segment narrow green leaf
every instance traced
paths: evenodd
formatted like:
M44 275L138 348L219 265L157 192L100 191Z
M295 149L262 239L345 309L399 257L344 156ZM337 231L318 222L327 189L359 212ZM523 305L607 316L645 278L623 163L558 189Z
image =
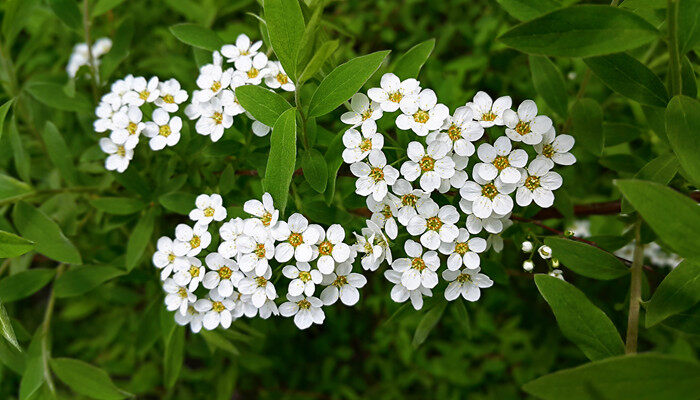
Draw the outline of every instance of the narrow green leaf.
M638 180L616 180L615 183L622 193L664 243L684 258L700 259L700 208L695 201L661 184Z
M630 99L646 105L661 107L665 107L668 101L668 95L665 86L658 76L635 58L625 53L618 53L603 56L587 58L583 60L602 82L612 90Z
M529 54L572 57L588 57L620 52L639 47L657 38L659 33L650 23L630 11L605 5L579 5L553 11L535 19L516 26L500 36L499 40L508 46Z
M553 0L497 0L497 1L505 11L515 18L521 21L525 21L533 19L561 7L561 4Z
M78 3L74 0L48 0L49 5L58 18L71 29L78 30L82 30L82 13L78 7Z
M671 316L688 309L700 301L700 264L686 260L671 271L660 284L649 301L646 306L646 327L651 327Z
M15 197L24 195L32 191L32 187L27 184L7 175L0 174L0 200L10 199Z
M584 354L591 360L596 360L617 355L624 354L624 345L620 336L614 325L604 312L594 305L582 292L572 285L555 277L543 274L537 274L534 279L538 289L552 309L562 333L570 340L579 347Z
M49 152L49 156L54 165L57 167L62 176L69 185L76 185L78 180L71 152L63 137L54 124L49 121L41 133L43 140L48 148L52 150Z
M393 73L402 79L417 78L421 68L430 56L435 46L435 39L429 39L414 46L396 60L392 70Z
M314 117L326 114L330 112L339 106L357 92L379 67L390 51L380 51L355 58L339 66L329 73L321 83L312 96L309 107L309 117Z
M339 44L338 40L326 41L315 53L298 78L298 83L300 84L306 81L315 75L322 67L326 61L336 50Z
M114 73L119 64L125 60L129 54L134 31L134 18L128 15L119 26L114 34L112 47L110 51L102 57L99 67L101 77L103 81L108 81L110 76Z
M101 369L79 360L66 358L55 358L50 360L51 369L58 378L75 392L99 400L118 400L123 399L132 395L118 388L112 381L107 373Z
M700 42L700 3L696 0L679 0L678 7L677 36L679 53L682 55L697 47Z
M0 107L0 139L2 138L4 130L4 123L8 112L14 101L14 99L10 99L1 106Z
M325 200L327 205L330 205L335 194L335 190L338 171L343 163L342 154L344 147L342 140L342 134L337 134L329 145L324 157L326 163L328 167L328 182L326 187Z
M196 195L191 193L177 192L173 192L162 195L158 199L159 203L168 210L183 215L188 215L191 210L195 207L195 203Z
M179 40L184 43L192 46L210 51L218 51L224 44L220 37L216 33L209 29L196 24L186 23L170 26L171 33Z
M43 360L40 354L32 357L28 357L25 370L20 381L19 392L19 400L27 400L32 398L39 390L45 381L44 376L44 371Z
M668 152L657 157L652 160L645 165L634 175L634 179L646 180L666 185L671 181L678 171L680 165L676 157L672 152ZM621 213L626 214L630 214L634 212L634 209L626 198L623 198L621 202Z
M270 151L267 164L264 182L264 187L272 196L276 207L283 213L286 207L290 183L295 169L296 153L296 111L293 109L289 109L282 114L273 126L270 142Z
M90 102L83 94L78 93L73 97L69 97L65 92L62 85L49 82L34 82L26 85L25 90L37 100L49 107L64 111L90 113L94 112Z
M572 134L581 145L595 155L601 155L604 145L603 116L601 107L595 100L588 98L583 98L576 101L571 108L571 116L573 125Z
M561 370L534 380L524 385L523 390L532 395L545 400L589 400L602 398L591 395L594 392L604 393L606 399L625 400L660 400L696 398L700 390L700 365L695 361L674 358L669 356L652 354L638 354L621 356L595 361L573 368Z
M693 65L687 56L683 56L681 60L681 68L682 90L682 94L692 98L696 98L698 93L697 82L694 70Z
M673 97L669 103L665 113L666 119L666 130L668 138L672 148L689 179L696 185L700 185L700 142L698 139L698 129L700 126L700 102L689 97L680 95Z
M15 205L12 216L13 222L20 233L23 237L36 243L36 251L48 257L57 261L72 264L81 264L82 262L80 254L76 248L63 233L60 227L56 223L40 210L32 206L25 202L20 202Z
M83 294L118 276L124 275L124 270L110 266L84 266L73 268L67 271L58 278L54 284L54 292L57 298L64 298L78 296Z
M304 18L298 0L264 0L263 5L267 29L272 47L286 73L295 80L297 75L296 72L296 59L299 45L305 30Z
M0 280L0 301L6 303L22 299L32 295L45 286L53 279L55 272L53 269L42 269L36 268L19 272Z
M179 326L174 329L167 342L165 347L164 366L164 382L166 388L172 388L176 383L180 373L184 358L185 330L183 326Z
M584 243L578 241L554 237L549 237L544 240L546 244L551 247L553 256L559 259L563 265L580 275L596 279L605 280L616 279L629 273L628 268L613 255L605 251Z
M236 97L244 109L252 114L255 119L268 126L273 126L282 113L291 108L291 106L283 97L276 93L262 87L253 85L244 85L235 89Z
M455 304L456 316L459 323L463 326L467 339L471 339L472 335L472 332L470 320L465 304L465 300L462 298L458 298L457 301L453 302Z
M23 351L17 340L11 321L2 301L0 301L0 332L4 338L18 350Z
M14 161L14 164L19 176L24 182L31 182L31 176L30 172L31 168L31 162L23 145L23 141L20 137L16 122L16 116L13 115L9 124L7 135L11 144Z
M304 173L304 177L313 189L322 194L326 189L328 177L328 167L322 154L313 148L308 151L305 151L302 156L302 163L301 165Z
M687 333L695 335L700 335L700 303L699 303L685 311L680 312L664 320L662 325Z
M302 77L303 73L301 73L307 66L312 57L316 52L315 45L317 41L319 28L320 23L324 7L324 3L317 3L313 12L307 23L299 43L296 58L296 68L297 84L303 82Z
M14 234L0 230L0 258L10 258L17 257L30 251L35 247L35 243Z
M226 338L220 334L215 331L206 331L201 331L202 336L210 349L214 352L214 349L219 349L229 353L235 356L239 356L240 352L234 344Z
M557 66L547 57L530 55L529 60L530 68L534 86L538 93L545 101L549 107L561 117L566 117L568 110L567 94L564 80L561 72Z
M92 8L91 13L92 18L99 16L111 10L119 5L125 1L123 0L98 0L94 7Z
M127 243L126 254L126 270L131 271L139 262L149 242L150 242L154 227L154 209L150 209L139 219L131 234Z
M447 302L443 302L435 306L425 313L425 314L419 323L412 340L412 346L414 349L419 347L423 343L424 343L430 333L440 320L447 305Z
M114 197L103 197L99 198L95 198L89 199L90 204L97 209L110 214L121 215L129 215L138 212L145 208L146 204L142 201L134 198Z
M642 131L639 127L625 123L611 122L603 122L603 129L605 140L605 146L614 146L623 143L629 142L638 138L642 135Z
M223 171L219 180L219 192L222 196L228 193L235 187L236 181L235 171L232 165L229 163Z

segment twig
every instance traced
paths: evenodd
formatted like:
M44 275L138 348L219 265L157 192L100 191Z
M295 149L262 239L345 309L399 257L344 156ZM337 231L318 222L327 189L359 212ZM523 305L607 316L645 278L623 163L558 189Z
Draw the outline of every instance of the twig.
M625 354L637 353L639 315L641 296L642 264L643 258L643 245L641 241L641 218L638 217L635 226L635 244L632 267L631 266L630 291L630 296L626 339Z

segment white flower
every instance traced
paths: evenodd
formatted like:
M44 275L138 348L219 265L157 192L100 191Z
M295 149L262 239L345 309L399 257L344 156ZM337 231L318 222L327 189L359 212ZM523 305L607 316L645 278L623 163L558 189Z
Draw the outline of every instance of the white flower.
M485 128L491 127L495 125L504 126L503 117L504 111L511 108L512 104L512 99L508 96L499 97L494 102L489 95L482 91L476 92L476 94L472 102L467 103L466 106L471 108L473 112L474 118L477 121Z
M211 234L207 231L205 226L199 225L192 227L185 224L180 224L176 226L175 233L176 239L173 245L174 251L177 256L184 256L193 257L200 253L202 249L207 248L211 241Z
M276 303L272 300L268 299L262 306L256 309L261 319L268 319L271 315L275 315L275 316L279 315L279 311Z
M459 234L459 230L455 225L459 219L459 214L455 207L450 205L446 205L441 208L433 201L429 201L422 204L418 209L418 214L411 219L407 226L407 231L414 236L421 235L420 240L422 245L432 250L437 250L441 244L452 243Z
M423 254L423 247L418 243L409 239L404 244L405 251L409 258L400 258L395 260L391 265L392 269L398 272L402 273L401 280L401 284L408 290L414 290L421 286L431 289L437 285L438 281L438 276L436 272L440 265L440 260L436 251L429 251Z
M279 309L281 316L288 317L294 316L294 324L300 329L305 329L309 327L314 323L318 324L322 324L325 318L325 314L321 308L323 306L323 302L318 298L313 296L309 297L288 295L287 297L288 301L280 305Z
M170 113L174 113L179 109L178 105L186 101L188 97L187 91L183 90L179 82L175 79L169 79L169 80L161 83L159 89L159 97L155 99L155 105L165 110Z
M346 163L350 164L361 161L369 155L374 150L380 151L383 147L384 143L384 139L383 135L376 132L376 125L362 125L361 129L362 134L353 128L347 130L344 134L342 139L345 146L346 147L342 154L343 159Z
M551 258L552 254L552 250L549 246L545 245L543 245L538 248L538 253L543 259L547 259Z
M305 262L311 261L315 256L313 247L319 239L319 231L309 224L307 219L302 215L298 213L294 213L289 217L288 222L280 221L271 232L274 239L281 242L277 246L275 252L275 259L279 262L286 262L294 257L296 261Z
M250 38L244 34L240 34L236 40L235 45L230 44L224 45L221 49L221 54L226 57L228 62L234 62L240 58L251 58L255 56L262 45L262 41L251 42Z
M359 299L359 289L365 286L367 279L362 275L358 273L352 273L352 263L345 262L337 265L335 272L323 276L323 284L327 286L321 293L320 298L325 305L332 305L340 298L341 302L347 306L351 306L357 303Z
M113 123L112 130L110 137L114 143L124 145L128 148L135 148L139 140L139 135L146 125L142 121L143 114L139 108L134 106L127 107L114 114L112 119Z
M509 109L503 113L503 121L507 127L506 134L510 139L517 142L521 141L526 144L533 145L540 143L544 134L552 127L552 122L549 117L541 115L537 116L537 107L534 101L530 100L525 100L519 106L517 112Z
M239 282L245 276L240 271L238 266L235 261L225 258L218 253L214 252L206 256L205 261L210 270L204 276L202 284L207 289L215 290L223 297L228 297L232 295L234 291L234 287L238 286Z
M189 218L198 224L207 225L213 221L211 220L222 221L226 216L226 209L222 206L223 200L219 194L205 195L207 194L200 194L195 201L196 208L189 213Z
M245 221L240 218L236 218L224 223L219 229L219 233L222 240L218 248L218 252L223 256L227 258L232 258L238 254L238 243L237 245L238 238L245 234Z
M399 199L389 192L386 197L382 201L378 202L371 196L366 199L368 209L372 212L371 220L381 228L383 228L390 239L396 239L398 232L398 226L395 218L398 214Z
M217 291L211 291L208 299L203 299L197 300L194 306L196 311L204 314L202 321L204 328L211 331L220 325L224 328L229 328L233 320L231 311L235 308L235 303L233 299L221 296Z
M388 185L394 184L399 175L398 170L387 164L385 155L380 151L372 151L369 156L369 163L361 162L353 163L350 167L352 173L358 177L356 184L356 193L363 196L367 196L372 195L376 201L380 201L385 197L388 192Z
M341 121L354 127L361 125L363 130L367 129L376 131L376 121L382 117L383 113L379 103L369 100L367 96L362 93L356 93L350 100L350 111L346 112L341 115Z
M526 253L528 253L532 251L534 247L533 248L533 243L529 241L523 241L521 245L521 250Z
M272 272L269 268L264 275L252 277L253 276L247 276L240 281L238 288L241 293L251 295L251 303L257 308L261 308L267 300L274 300L277 296L276 290L272 282L270 282Z
M170 117L168 113L161 108L154 110L152 116L153 120L146 123L144 130L144 135L151 138L149 142L151 149L156 151L162 149L166 146L175 146L179 141L181 136L180 131L182 127L182 119L178 116Z
M202 325L202 320L204 315L199 312L195 309L193 305L189 305L184 315L180 313L175 313L174 316L175 321L178 325L183 326L190 325L190 328L193 333L197 333L201 331Z
M323 233L323 228L319 229L320 236L318 240L318 250L319 258L317 262L317 266L321 273L326 274L332 273L337 263L342 263L350 260L351 254L350 246L342 242L345 238L345 232L341 225L334 224L329 227L327 231Z
M148 81L143 77L135 77L131 86L132 90L124 94L124 102L131 105L139 107L147 102L150 103L155 101L159 95L159 81L158 77L153 77Z
M165 302L168 311L177 311L182 314L186 314L189 304L197 300L196 296L183 285L178 285L171 277L163 282L163 288L166 293Z
M230 128L233 123L233 117L225 113L221 102L217 97L213 97L209 102L201 104L201 115L196 123L195 128L197 132L202 135L209 136L213 142L217 141L223 136L224 130Z
M423 296L432 297L432 290L421 285L416 289L412 290L408 290L401 282L403 274L394 270L386 270L384 273L385 278L396 285L391 289L391 299L398 303L402 303L410 298L411 303L415 310L420 310L423 305Z
M563 181L561 176L557 173L550 170L550 164L546 161L541 159L537 159L532 161L528 167L527 172L523 169L522 177L518 183L518 188L516 194L516 201L518 205L524 207L530 204L533 200L540 207L547 208L553 205L554 199L553 191L561 187Z
M575 143L575 139L569 135L560 135L555 137L555 133L554 126L544 133L542 142L534 145L534 148L538 154L537 159L543 159L549 161L551 169L555 164L564 165L573 165L576 161L575 156L569 152Z
M262 223L264 227L273 227L277 224L279 216L279 211L274 208L273 199L271 195L267 192L262 195L262 201L255 199L249 200L245 202L243 208L245 212L258 218Z
M480 288L487 288L493 286L493 281L487 276L481 272L479 267L471 269L466 267L460 271L446 270L442 273L443 279L450 282L445 290L445 298L449 301L453 301L461 294L464 299L473 302L479 300L481 293Z
M120 173L126 170L130 161L133 157L133 147L129 148L125 145L118 145L108 138L101 138L99 142L100 147L103 152L109 155L105 161L105 168L108 170L115 170Z
M298 296L302 294L309 296L313 295L315 290L315 285L321 284L323 277L321 273L318 269L311 269L309 262L297 262L296 266L292 265L285 266L282 271L283 275L291 280L288 289L288 295L294 296Z
M461 209L467 216L466 226L469 233L474 234L480 233L483 229L490 233L495 234L502 232L504 229L504 221L508 220L509 214L504 215L500 215L496 213L492 213L488 218L480 218L473 214L472 205L473 207L473 202L462 198L459 203Z
M268 60L267 56L263 53L257 53L253 58L244 57L238 58L235 62L236 71L232 74L239 79L243 79L246 84L259 85L262 81L263 77L267 76L268 72L269 72L267 68Z
M122 107L119 100L115 105L103 100L103 99L94 112L98 118L94 121L93 126L94 130L99 133L114 129L114 124L113 117L120 112L126 112L127 108L126 106Z
M267 135L271 131L271 127L264 124L256 120L255 119L252 123L251 129L254 134L259 137L263 137Z
M393 193L399 197L399 208L396 215L400 223L405 226L409 223L410 219L417 214L417 208L426 201L430 200L429 195L421 189L413 189L412 185L405 179L398 179L392 187Z
M355 234L357 241L355 248L359 253L364 253L361 262L364 269L373 271L377 269L382 262L386 259L388 263L392 263L392 255L387 240L380 227L370 220L366 220L367 227L362 229L362 235Z
M237 242L239 252L238 261L241 270L247 273L253 271L258 276L262 276L270 272L269 261L273 259L275 255L275 250L274 240L266 228L265 229L261 222L255 219L250 219L246 221L245 228L246 236L240 236Z
M112 43L111 38L103 37L98 39L93 43L92 48L93 57L100 57L110 51L112 47Z
M554 277L563 281L565 280L563 276L563 272L559 269L555 269L547 275Z
M394 73L387 73L382 76L380 83L381 88L370 88L367 93L370 99L379 103L382 110L386 112L393 112L399 109L400 105L404 102L410 101L409 97L417 95L420 90L419 81L412 78L401 81Z
M474 181L468 181L460 191L462 198L472 202L472 209L474 214L480 218L488 218L493 213L504 215L512 211L513 207L513 199L508 195L515 190L516 185L503 183L499 177L492 181L483 181L477 176Z
M524 271L529 272L530 272L534 269L534 265L533 261L529 260L525 260L522 266Z
M465 170L468 164L469 157L463 157L451 152L446 156L453 160L455 164L455 173L448 179L443 178L438 189L439 192L444 194L453 188L457 190L464 186L468 179L468 175Z
M269 88L276 89L280 88L285 91L291 92L295 90L295 85L286 73L279 61L270 61L267 66L268 72L264 79L265 83Z
M152 257L152 262L156 268L161 269L161 280L167 279L177 266L187 265L186 259L179 257L175 254L173 240L164 236L157 240L157 251L155 251Z
M402 114L396 117L396 125L399 129L406 130L412 130L420 136L426 136L428 132L439 129L449 115L449 109L443 104L438 104L436 95L432 89L423 89L418 95L410 96L400 103Z
M448 116L445 121L442 127L443 132L437 133L436 140L442 140L450 142L454 151L458 156L468 157L474 154L475 148L472 142L476 141L482 137L485 129L477 122L473 120L472 110L469 107L463 106L456 109L453 116Z
M176 272L173 277L174 280L178 285L183 286L187 285L187 287L190 292L194 292L197 288L200 282L204 279L205 273L205 269L202 265L201 261L195 257L187 257L182 259L185 261L176 267Z
M426 151L422 144L416 141L409 143L407 150L407 154L410 160L403 163L401 167L401 173L408 181L413 182L420 176L420 185L423 190L429 193L439 188L441 183L441 179L449 179L455 174L455 162L448 154L450 150L450 145L442 141L434 141L428 147Z
M439 250L443 254L448 255L447 264L448 269L453 270L457 270L463 266L469 268L476 268L480 266L480 260L479 253L485 252L487 244L485 239L478 237L474 237L470 238L469 232L464 228L459 228L459 234L453 243L442 243Z
M485 142L479 146L477 153L479 158L482 162L474 165L474 174L479 176L482 180L487 181L493 180L498 176L505 183L512 184L517 183L520 179L520 171L517 169L524 167L527 163L528 156L524 149L512 149L512 142L506 137L502 136L496 139L493 146Z
M231 83L231 78L233 74L233 70L231 67L225 71L222 70L221 66L212 64L207 64L200 69L200 74L196 81L197 86L201 89L193 94L194 98L201 103L207 102L216 95L223 89L228 87Z

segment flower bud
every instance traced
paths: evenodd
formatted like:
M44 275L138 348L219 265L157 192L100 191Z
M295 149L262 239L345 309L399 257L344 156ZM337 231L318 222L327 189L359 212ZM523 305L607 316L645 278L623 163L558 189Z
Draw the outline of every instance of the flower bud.
M538 252L540 256L544 259L548 259L551 258L552 254L552 249L548 246L544 245L540 247L539 246Z
M563 274L561 270L559 269L554 269L553 271L549 273L549 276L551 276L561 280L564 280Z
M530 272L534 269L534 265L533 261L529 260L525 260L523 263L523 269L528 272Z
M532 242L528 241L524 241L522 244L522 251L528 253L532 251L533 250L533 246Z
M552 258L552 266L555 268L559 267L559 260L556 258Z
M564 236L568 238L570 238L574 236L575 234L576 233L572 230L567 230L564 232Z

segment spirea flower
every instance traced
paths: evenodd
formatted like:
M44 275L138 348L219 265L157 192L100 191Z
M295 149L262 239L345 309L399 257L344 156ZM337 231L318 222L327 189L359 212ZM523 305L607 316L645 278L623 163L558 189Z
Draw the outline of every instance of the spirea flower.
M235 306L234 300L230 298L221 296L217 291L211 291L208 298L197 300L194 306L195 310L203 314L202 322L205 329L212 330L220 325L224 328L229 328L233 320L231 312Z
M196 301L196 296L192 293L183 285L179 285L171 278L167 278L163 284L163 288L166 293L165 302L168 311L177 311L182 314L186 314L189 304Z
M423 296L432 297L432 290L421 285L416 289L412 290L408 290L401 282L403 274L395 270L386 270L384 273L385 278L389 281L394 284L390 294L392 300L398 303L402 303L409 299L410 299L411 303L415 310L421 310L424 303Z
M476 92L476 94L472 102L468 102L466 106L472 109L474 119L479 122L482 127L487 128L496 125L500 126L504 125L503 115L506 110L510 109L512 105L512 99L508 96L499 97L494 102L489 95L482 91Z
M392 73L387 73L382 76L380 83L380 88L372 88L368 90L368 97L373 101L379 103L382 110L386 112L393 112L398 110L402 103L409 103L411 96L416 96L420 90L419 82L412 78L401 81L397 76ZM405 104L406 108L409 105Z
M537 159L542 159L548 161L550 168L554 168L554 164L565 165L573 165L576 161L575 156L569 152L572 148L576 140L571 135L563 135L555 136L555 131L553 127L543 134L542 142L534 145L534 149L538 154Z
M361 93L356 93L350 100L350 111L346 112L341 115L341 121L354 127L362 125L363 129L367 129L376 131L376 123L375 121L382 117L383 113L379 103L369 100L367 96Z
M459 214L454 206L447 205L440 208L435 202L430 201L422 204L418 209L418 214L411 219L408 224L407 229L410 234L415 236L420 235L420 241L422 245L431 250L437 250L441 244L452 243L459 234L459 230L455 225L459 219Z
M440 263L438 255L435 251L429 251L424 254L422 245L412 240L407 240L404 245L404 249L409 258L400 258L395 260L391 265L392 269L402 274L401 279L401 283L408 291L418 289L420 285L430 290L438 284L438 278L436 272L439 267Z
M322 309L323 303L319 298L312 296L299 296L287 295L288 301L280 305L279 310L281 315L285 317L294 317L294 324L300 329L307 329L313 324L322 324L325 319L325 314Z
M196 197L195 203L196 207L189 214L190 219L201 225L207 225L213 221L222 221L226 216L226 210L223 206L223 200L219 194L205 195L207 194L202 194Z
M459 233L453 242L446 243L442 243L439 250L442 254L448 255L447 266L449 270L457 270L463 267L474 269L480 266L480 258L479 254L486 250L487 244L485 239L478 237L471 237L466 228L459 228Z
M276 240L282 242L277 245L275 252L275 259L279 262L288 262L293 256L296 261L305 262L311 261L314 257L314 247L320 236L318 230L310 226L307 219L299 213L295 213L289 217L288 222L280 221L271 232L272 237Z
M274 204L272 196L267 192L262 195L262 201L255 199L249 200L245 202L243 208L245 212L254 216L257 217L265 228L270 228L276 226L279 216L279 211L274 208Z
M291 280L288 289L288 295L297 296L304 294L307 296L312 296L315 290L315 286L321 284L323 277L320 271L315 268L313 270L308 262L297 262L296 265L288 265L283 268L282 272L284 276Z
M200 69L200 74L196 81L196 83L200 90L195 92L194 97L201 103L207 102L221 91L230 85L234 69L230 68L224 71L220 65L207 64Z
M174 242L174 251L177 256L184 256L193 257L199 254L201 250L207 248L211 241L211 234L207 231L206 226L198 225L191 227L185 224L180 224L176 227L175 232L176 239Z
M478 300L481 295L481 289L493 286L493 281L480 271L479 267L471 269L467 268L460 270L446 270L442 272L443 279L450 282L445 290L445 297L448 301L452 301L461 295L465 300L473 302Z
M351 256L351 250L349 246L343 242L345 238L345 231L340 224L332 224L325 233L320 229L321 236L318 240L318 253L319 257L317 263L318 268L322 274L329 274L333 272L337 264L347 262Z
M262 45L262 41L251 42L250 38L244 34L240 34L237 38L235 44L230 44L224 45L221 49L221 55L227 58L227 62L234 62L242 58L253 58L257 53Z
M254 306L258 308L262 307L266 302L268 300L273 300L278 297L276 290L273 284L270 280L272 272L269 268L263 276L247 276L240 280L238 287L240 292L243 294L247 294L251 295L251 301Z
M474 214L480 218L488 218L493 213L504 215L510 212L513 208L513 199L508 195L515 190L516 184L506 184L499 177L492 181L482 181L479 177L475 177L475 181L468 181L460 191L460 195L465 199L472 202L472 209Z
M180 83L175 79L171 79L160 83L159 90L158 89L159 95L154 101L155 105L170 113L175 113L178 109L180 104L184 103L188 98L188 92L182 89Z
M269 261L274 258L276 250L274 240L270 233L259 221L253 220L248 220L252 222L247 224L245 228L248 235L242 236L237 240L239 252L238 261L240 269L246 273L253 272L258 276L262 276L270 272Z
M362 162L353 163L350 167L351 171L358 179L356 182L356 193L363 196L367 196L371 195L377 201L382 201L388 192L388 186L394 184L399 175L398 170L387 164L385 155L380 151L374 151L369 154L368 163Z
M427 193L422 190L413 188L410 182L404 179L398 179L392 187L392 191L398 198L398 209L397 216L400 223L405 226L409 223L410 219L418 213L417 208L426 201L431 201L428 193Z
M124 94L124 102L133 106L139 107L145 103L152 103L159 97L159 81L158 77L151 77L148 81L143 77L135 77L131 86L131 90Z
M195 257L184 257L184 262L179 264L173 277L174 281L181 286L186 286L190 292L194 292L202 281L204 279L206 271L199 259Z
M472 142L476 141L482 137L485 129L477 122L473 120L473 111L468 107L464 106L456 109L453 115L446 118L442 127L442 131L437 134L436 140L441 140L450 142L454 151L458 156L468 157L474 154L475 148Z
M351 306L358 303L360 295L358 290L366 285L367 279L361 274L352 272L352 263L345 262L337 265L335 271L329 274L323 276L323 280L322 284L327 287L320 293L320 298L326 306L332 305L339 299L344 305Z
M526 144L533 145L539 144L542 140L543 136L552 126L552 122L549 117L541 115L537 115L538 110L536 104L531 100L525 100L519 106L517 112L509 109L503 112L503 118L504 122L507 127L506 134L510 139L516 142L522 142Z
M384 136L376 132L376 125L361 125L361 133L353 128L348 129L343 136L343 142L345 149L342 154L343 159L346 163L350 164L364 160L374 150L380 151L383 147L384 143Z
M561 187L563 181L561 176L557 173L550 170L550 164L546 161L541 159L537 159L531 162L526 172L523 170L522 178L518 184L518 188L516 194L516 201L518 205L524 207L528 205L533 201L540 207L547 208L553 205L554 199L553 191Z
M396 239L398 232L398 226L395 218L398 214L399 199L394 195L389 192L382 201L378 202L372 197L367 197L367 207L372 213L371 220L381 228L385 230L387 236L391 239Z
M411 130L420 136L425 136L431 131L439 129L449 115L449 109L443 104L437 103L437 97L432 89L423 89L418 95L410 96L400 103L402 114L397 117L396 121L396 125L399 129L406 130Z
M149 145L152 150L162 150L166 145L171 147L177 144L180 139L180 131L182 127L182 119L178 116L170 117L166 111L162 109L156 109L152 116L153 120L146 123L144 130L144 135L150 138Z
M291 92L295 90L295 85L285 71L279 61L269 61L267 67L268 72L264 79L265 83L269 88L276 89L280 88L285 91Z
M236 262L225 257L215 252L207 255L205 261L210 271L205 274L202 285L207 289L216 290L223 297L228 297L232 295L235 287L237 287L240 281L243 277Z
M222 104L218 97L213 97L210 101L201 105L201 114L195 125L196 132L202 135L209 136L212 141L216 142L223 136L224 130L230 128L233 123L233 117L225 113Z
M511 141L506 137L502 137L497 138L492 147L489 143L484 143L479 146L477 153L482 162L474 165L474 174L478 175L482 180L487 181L494 180L498 176L503 183L513 184L520 180L521 175L518 169L524 167L527 163L528 156L524 149L512 149Z
M408 144L407 154L410 160L403 163L401 167L401 173L408 181L412 182L420 177L420 186L424 191L429 193L439 188L441 183L441 179L450 179L456 172L454 168L455 164L453 159L447 155L451 148L448 143L441 141L435 141L428 145L427 151L420 142L412 142Z
M130 161L133 157L133 147L129 148L127 144L119 145L115 143L109 138L100 138L99 145L103 152L109 155L105 161L105 168L110 171L113 170L121 173L125 171L128 166Z
M123 108L118 112L113 115L112 119L113 125L109 128L113 130L109 138L116 144L123 145L127 148L135 148L138 143L140 134L145 127L145 123L142 122L143 115L141 110L137 107L133 106Z

